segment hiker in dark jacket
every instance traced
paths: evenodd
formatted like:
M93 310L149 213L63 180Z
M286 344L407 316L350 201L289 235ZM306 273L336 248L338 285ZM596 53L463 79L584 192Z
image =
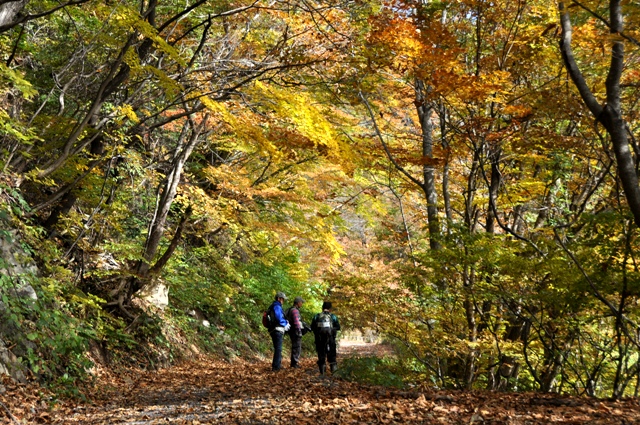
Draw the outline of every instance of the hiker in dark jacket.
M302 338L303 330L303 326L299 310L304 302L305 301L299 296L294 299L294 303L287 311L286 317L291 327L288 333L291 340L291 367L295 368L299 367L299 362L301 351Z
M283 339L284 333L290 329L290 325L285 317L282 307L283 303L287 298L283 292L277 292L275 299L270 308L273 309L275 321L275 327L270 332L273 344L274 351L272 363L272 370L277 371L281 369L282 351Z
M322 306L322 311L314 316L311 325L311 329L314 333L316 350L318 357L318 363L320 374L324 375L326 368L325 362L328 361L332 374L337 368L337 361L336 340L337 332L341 328L337 316L331 312L332 306L331 302L325 301Z

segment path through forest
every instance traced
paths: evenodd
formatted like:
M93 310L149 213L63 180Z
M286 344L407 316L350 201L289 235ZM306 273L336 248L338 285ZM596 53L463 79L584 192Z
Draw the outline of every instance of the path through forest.
M6 387L0 398L3 402L4 423L107 424L348 424L374 423L433 424L619 424L640 424L640 407L637 399L617 402L527 393L527 394L422 390L396 390L354 384L328 376L318 376L313 358L307 357L299 370L287 368L277 373L270 372L270 361L254 362L239 360L231 362L198 359L157 372L143 372L103 378L90 403L65 403L50 411L23 387ZM341 347L342 355L371 354L385 347L356 343ZM14 398L21 397L20 403Z

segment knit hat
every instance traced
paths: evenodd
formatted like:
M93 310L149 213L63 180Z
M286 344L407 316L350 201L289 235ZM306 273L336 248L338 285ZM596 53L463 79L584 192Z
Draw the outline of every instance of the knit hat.
M329 301L324 301L322 305L322 310L331 310L332 308L332 303Z

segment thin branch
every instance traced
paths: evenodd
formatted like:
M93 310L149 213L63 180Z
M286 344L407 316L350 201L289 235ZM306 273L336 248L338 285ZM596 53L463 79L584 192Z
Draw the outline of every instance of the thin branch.
M200 0L189 7L185 9L180 13L175 15L171 18L162 24L158 29L158 34L162 31L172 23L176 21L180 18L186 15L195 9L208 1L209 0ZM221 17L225 17L240 13L255 7L255 5L261 0L256 0L250 5L241 7L217 14L210 16L209 20Z
M111 174L111 166L113 161L110 161L106 170L101 189L100 196L96 206L90 215L85 222L81 232L80 231L78 235L74 241L71 246L64 255L63 258L67 258L71 253L75 247L78 242L79 242L86 232L96 214L100 211L102 203L105 197L105 191L107 183Z
M359 96L362 100L367 110L372 121L375 132L382 145L385 152L387 156L396 169L402 173L406 177L415 184L422 188L425 185L410 174L399 164L397 162L391 153L388 146L384 140L381 133L371 107L369 103L363 93L359 90Z
M20 31L17 37L16 38L12 51L9 57L6 62L6 67L10 67L11 63L13 60L19 47L20 41L24 32L24 26L21 26Z
M250 186L250 187L254 187L261 182L265 180L266 180L265 176L268 170L272 164L272 162L273 161L269 160L266 165L263 169L261 174Z
M274 177L279 174L292 168L295 166L300 165L306 162L312 161L316 159L318 155L313 155L310 157L301 159L301 160L288 164L268 175L265 174L267 170L271 164L271 161L264 170L262 174L257 180L252 183L250 187L254 187Z
M0 26L0 33L4 32L22 23L29 21L52 14L59 10L68 6L80 5L91 0L73 0L66 3L57 6L44 12L39 13L30 15L25 15L14 21L4 25Z
M603 296L589 276L573 254L562 241L556 229L554 227L554 234L557 242L569 257L580 271L591 288L596 298L609 308L609 309L615 316L617 318L630 324L634 329L638 329L639 325L620 311L608 300ZM633 344L640 348L640 344L629 332L626 326L622 326L625 334Z
M491 210L498 225L501 229L519 240L527 243L533 247L539 254L545 257L545 253L531 240L515 232L511 227L507 225L501 220L496 207L495 203L495 199L489 196L489 205ZM487 185L489 185L489 181L484 168L484 164L482 160L479 168L482 174L484 180Z
M611 23L605 18L579 1L575 1L571 2L584 10L588 12L594 17L602 22L611 30ZM639 41L623 32L618 33L620 36L638 46L640 46L640 41Z
M104 102L104 94L117 77L116 72L120 65L124 62L125 56L135 39L135 34L132 34L119 52L118 56L111 66L107 76L100 86L83 120L76 125L73 131L66 141L62 149L62 152L58 158L46 165L44 169L38 172L38 178L46 177L58 169L72 154L73 146ZM84 149L84 144L80 146Z
M51 205L57 201L63 196L71 190L85 177L98 165L104 162L104 158L102 158L92 162L83 173L78 176L70 183L62 187L53 195L46 201L32 208L28 216L32 216L36 213L42 209Z
M6 405L1 402L0 401L0 406L2 406L14 423L19 425L20 423L18 420L11 412L7 407Z
M344 206L347 205L352 201L360 196L364 192L372 187L372 185L370 186L364 187L364 188L344 201L334 207L330 212L326 214L327 217L330 216L340 209Z

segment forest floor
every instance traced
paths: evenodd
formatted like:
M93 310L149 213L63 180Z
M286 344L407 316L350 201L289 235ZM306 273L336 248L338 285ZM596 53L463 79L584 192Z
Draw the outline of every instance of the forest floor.
M16 385L6 381L0 387L0 423L7 424L51 423L56 424L359 424L500 424L527 425L550 424L640 424L640 402L634 399L615 402L603 400L531 393L514 393L419 390L399 390L356 384L328 376L320 376L311 353L307 353L300 369L286 368L278 372L270 371L270 361L252 362L241 360L229 362L206 359L197 359L156 372L130 372L117 375L111 374L100 376L99 383L89 395L92 402L61 402L50 408L46 401L46 394L36 387ZM377 355L390 353L384 345L344 341L339 350L339 356L360 355Z

